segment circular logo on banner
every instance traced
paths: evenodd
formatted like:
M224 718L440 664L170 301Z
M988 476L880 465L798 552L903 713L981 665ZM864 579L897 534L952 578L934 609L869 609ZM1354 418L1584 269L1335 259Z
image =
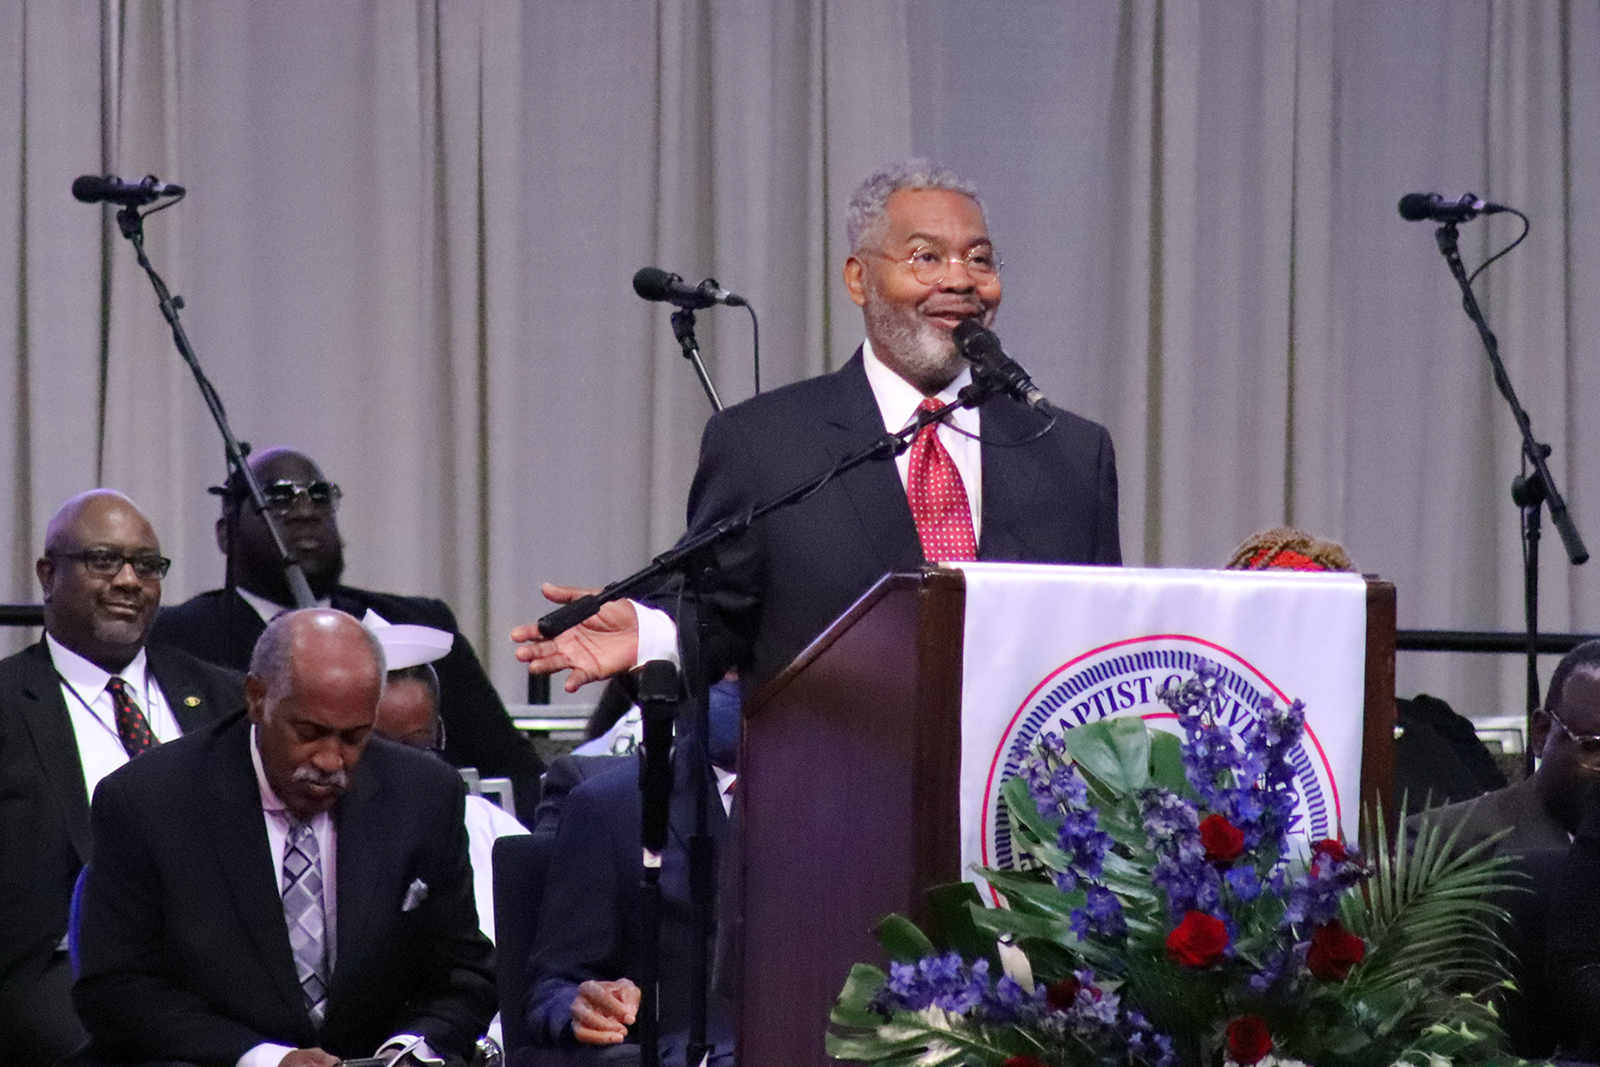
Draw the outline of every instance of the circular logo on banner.
M1129 639L1094 649L1056 668L1031 691L1009 721L988 767L983 806L982 864L1003 869L1018 867L1009 825L1000 802L1000 784L1017 773L1041 733L1052 731L1062 734L1078 726L1116 716L1139 716L1159 728L1165 723L1177 732L1176 716L1156 696L1161 689L1190 679L1200 659L1218 665L1218 682L1224 697L1219 718L1234 733L1255 720L1257 707L1268 695L1282 706L1291 702L1289 697L1244 659L1216 643L1190 636L1168 634ZM1293 828L1315 840L1337 836L1341 808L1331 768L1309 723L1290 757L1299 796Z

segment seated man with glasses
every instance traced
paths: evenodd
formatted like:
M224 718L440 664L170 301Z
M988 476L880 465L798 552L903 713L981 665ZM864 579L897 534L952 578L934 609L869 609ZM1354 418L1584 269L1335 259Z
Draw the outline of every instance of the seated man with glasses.
M1458 829L1457 851L1465 849L1504 829L1511 832L1494 846L1497 853L1521 853L1547 849L1566 850L1583 819L1585 798L1600 777L1600 639L1581 644L1563 657L1552 674L1544 707L1533 713L1529 744L1540 760L1533 774L1519 783L1464 801L1420 813L1407 819L1406 830L1412 838L1425 826L1437 826L1444 835Z
M448 732L444 757L456 767L476 767L483 776L511 778L519 815L530 826L537 806L542 765L527 738L516 729L449 607L440 600L383 593L342 585L343 544L335 517L343 494L309 457L287 448L272 448L252 455L249 460L288 548L296 555L317 603L363 618L371 611L390 623L428 626L454 635L454 646L436 665L441 691L441 715ZM216 527L217 544L226 558L225 586L161 611L155 627L156 639L181 647L206 660L241 671L247 669L253 646L271 618L292 606L292 599L270 531L249 503L242 482L234 476L214 491L223 501Z
M72 886L90 855L89 801L100 780L144 751L244 708L243 677L173 648L146 643L169 565L149 522L125 496L100 488L67 500L48 523L44 555L35 563L45 608L45 635L40 642L0 662L0 983L0 1043L8 1062L50 1064L88 1040L70 1001L71 976L65 942Z

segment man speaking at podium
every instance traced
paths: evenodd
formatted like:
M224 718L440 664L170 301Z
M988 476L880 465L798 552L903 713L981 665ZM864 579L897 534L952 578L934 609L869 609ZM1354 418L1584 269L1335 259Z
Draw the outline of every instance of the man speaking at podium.
M696 672L714 678L736 665L752 693L780 670L885 573L918 569L927 562L970 560L1115 564L1120 562L1115 466L1111 438L1102 426L1063 411L1045 433L1048 416L1009 396L997 395L922 431L895 463L869 462L839 477L802 502L764 518L720 551L704 607L708 640ZM851 298L863 311L866 341L841 370L762 394L713 416L706 427L688 506L689 531L699 532L807 481L890 431L908 426L922 405L948 403L972 377L952 334L966 318L990 326L1001 301L1000 265L975 187L944 168L911 159L871 174L850 199L847 223L850 251L843 272ZM531 624L512 631L518 655L535 674L569 669L568 692L653 658L675 658L674 597L667 593L638 604L620 601L552 640L543 640ZM546 598L564 604L586 591L546 584Z

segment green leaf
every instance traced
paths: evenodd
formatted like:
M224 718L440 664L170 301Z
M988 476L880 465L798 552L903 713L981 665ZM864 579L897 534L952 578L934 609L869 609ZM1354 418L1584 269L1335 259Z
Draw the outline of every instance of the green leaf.
M943 949L956 951L969 961L987 957L991 963L991 973L998 973L999 960L993 936L980 930L974 922L974 908L985 910L977 886L969 882L959 882L932 887L925 894L931 916L930 931L933 942Z
M1150 730L1150 784L1181 794L1186 792L1188 787L1181 756L1181 745L1178 737L1164 731Z
M1141 718L1130 716L1102 720L1066 731L1063 740L1068 755L1086 771L1116 795L1129 796L1149 783L1150 743L1149 732Z
M872 930L890 959L901 962L914 962L937 952L932 941L910 920L897 914L891 914L879 922Z

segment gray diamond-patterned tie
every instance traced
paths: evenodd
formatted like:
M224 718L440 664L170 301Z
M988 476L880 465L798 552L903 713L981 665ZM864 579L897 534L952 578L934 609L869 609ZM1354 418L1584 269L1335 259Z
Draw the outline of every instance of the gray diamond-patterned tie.
M290 824L283 862L283 904L298 977L303 990L309 1015L314 1025L321 1026L326 1010L326 933L323 894L323 883L317 839L308 824L295 821Z

